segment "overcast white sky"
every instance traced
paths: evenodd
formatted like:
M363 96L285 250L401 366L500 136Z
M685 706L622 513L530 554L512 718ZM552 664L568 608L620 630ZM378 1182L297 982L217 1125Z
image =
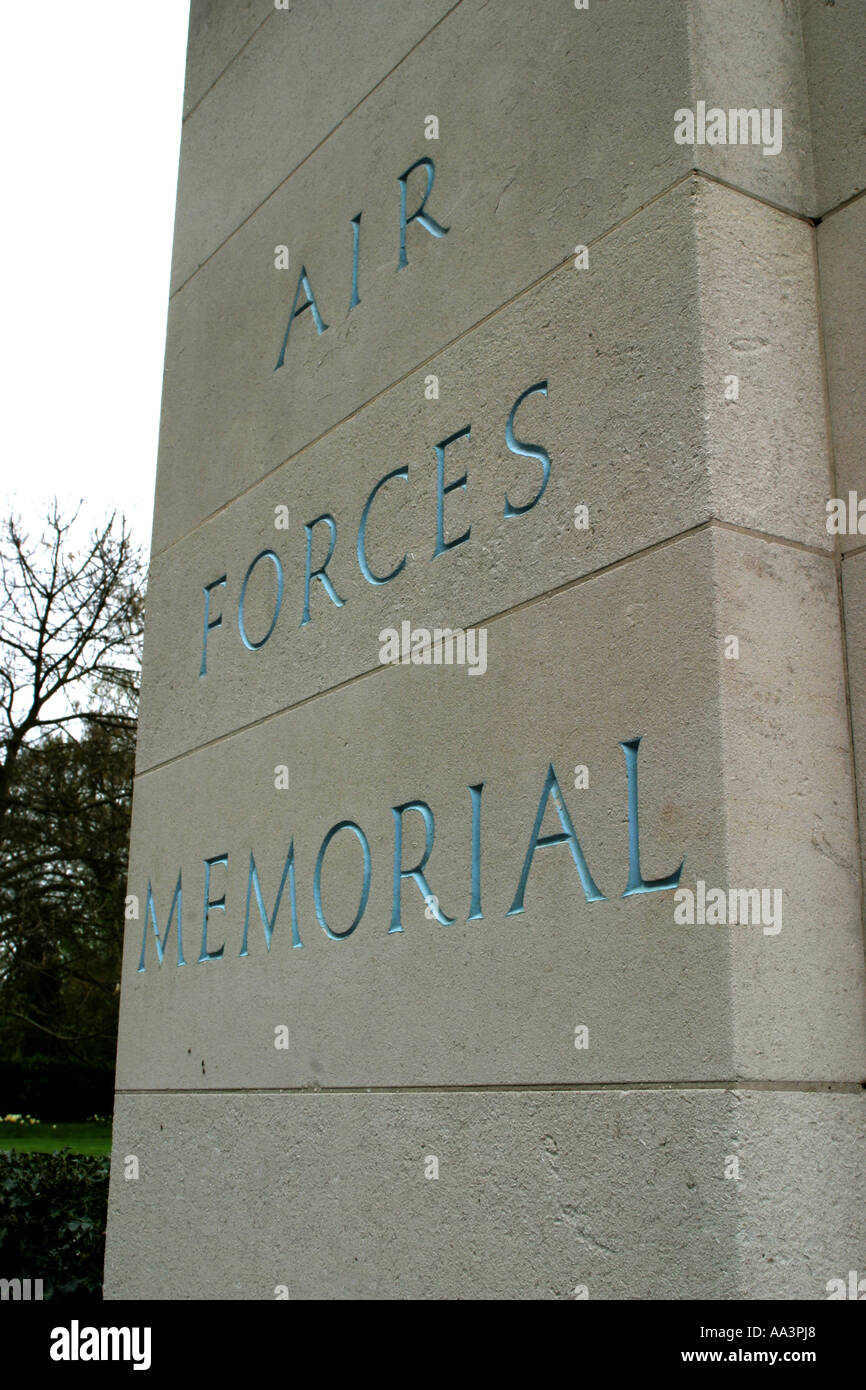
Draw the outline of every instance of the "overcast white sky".
M3 413L0 500L35 522L46 500L55 494L70 503L85 499L82 515L95 523L115 506L126 513L138 542L149 548L151 526L189 0L42 0L3 7L4 69L1 91L5 209L0 229L3 288Z

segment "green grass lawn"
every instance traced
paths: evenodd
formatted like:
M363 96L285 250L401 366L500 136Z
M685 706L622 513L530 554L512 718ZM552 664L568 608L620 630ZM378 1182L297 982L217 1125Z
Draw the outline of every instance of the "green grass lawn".
M25 1152L51 1152L66 1147L76 1153L99 1156L111 1154L111 1122L86 1122L25 1124L0 1122L0 1150L9 1149Z

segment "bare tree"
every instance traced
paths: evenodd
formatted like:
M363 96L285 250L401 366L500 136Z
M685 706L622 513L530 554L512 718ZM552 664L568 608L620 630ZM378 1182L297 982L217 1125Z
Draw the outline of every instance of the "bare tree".
M71 732L76 721L128 725L134 722L143 609L144 567L140 551L134 546L124 519L113 514L103 526L93 530L77 556L71 548L78 513L64 518L56 501L49 508L42 533L33 540L13 513L0 524L0 839L1 843L15 765L29 737L58 728Z

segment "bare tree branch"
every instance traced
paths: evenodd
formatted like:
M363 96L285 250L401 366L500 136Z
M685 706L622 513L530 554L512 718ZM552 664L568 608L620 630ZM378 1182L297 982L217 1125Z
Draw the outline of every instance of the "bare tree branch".
M138 665L143 614L144 565L124 520L113 513L103 525L93 530L76 558L72 545L79 512L64 517L56 500L49 509L41 536L32 539L17 516L10 514L0 526L0 841L2 845L14 767L28 739L41 730L68 726L78 720L127 726L135 717Z

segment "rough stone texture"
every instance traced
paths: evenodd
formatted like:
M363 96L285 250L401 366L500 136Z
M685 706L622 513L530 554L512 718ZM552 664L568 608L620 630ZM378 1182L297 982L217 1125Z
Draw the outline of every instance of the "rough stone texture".
M742 1092L737 1094L733 1119L739 1138L740 1171L738 1248L743 1291L751 1298L826 1298L828 1280L848 1277L848 1270L866 1268L866 1217L861 1196L866 1178L866 1097L862 1094Z
M845 500L847 524L852 525L848 512L849 490L856 491L860 500L866 498L866 340L862 329L866 318L866 199L862 198L824 220L818 228L821 303L835 470L835 490L829 494ZM839 544L843 551L864 544L865 534L839 534ZM866 514L862 523L866 533Z
M862 1204L853 1196L864 1181L863 1100L859 1095L683 1090L605 1091L176 1096L120 1095L115 1116L115 1153L139 1156L141 1179L125 1182L118 1162L112 1171L107 1298L271 1299L280 1284L296 1299L571 1299L582 1285L591 1299L824 1298L827 1280L863 1266L866 1247ZM741 1158L740 1181L723 1176L730 1156ZM427 1157L439 1158L439 1179L424 1179ZM225 1259L228 1220L232 1257Z
M777 154L764 155L761 145L695 145L692 150L694 167L797 213L812 214L814 203L814 178L806 76L804 66L798 0L689 0L689 36L692 79L692 106L704 99L707 109L782 109L782 147Z
M720 650L727 634L739 636L739 658L719 660L728 887L771 886L782 891L782 930L774 937L759 930L730 928L734 1075L748 1077L858 1079L866 1075L866 1017L856 818L835 570L829 560L745 536L729 550L719 544L714 555L719 586L717 616Z
M801 0L801 9L816 178L816 205L812 212L820 217L866 187L866 30L862 4L846 2L830 3L826 0Z
M856 762L861 843L861 859L862 881L866 884L866 664L863 659L866 648L866 549L845 556L842 566L845 624L847 644L848 675L855 758Z
M815 274L813 233L808 225L723 188L701 181L695 216L704 389L704 464L709 478L711 515L768 533L828 548L825 505L829 466ZM739 399L726 400L725 385L730 373L739 379Z

